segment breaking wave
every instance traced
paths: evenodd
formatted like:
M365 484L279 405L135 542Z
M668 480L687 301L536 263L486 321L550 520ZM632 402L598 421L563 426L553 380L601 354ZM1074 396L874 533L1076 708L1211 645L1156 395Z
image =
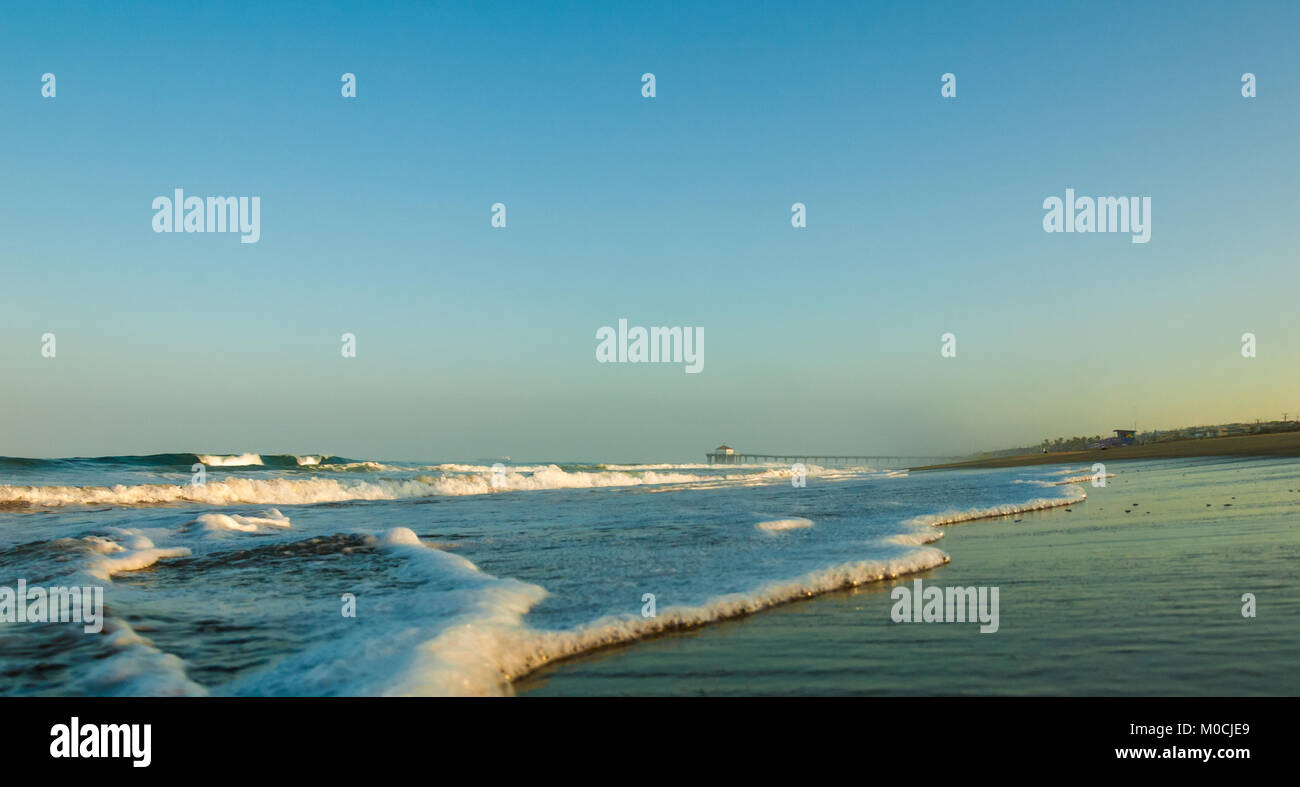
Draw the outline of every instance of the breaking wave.
M1078 487L1071 486L1064 488L1069 491L1063 497L1034 499L1023 503L1006 504L982 508L975 508L962 511L952 510L936 514L928 514L912 518L908 523L920 527L928 526L933 527L961 524L973 521L1000 517L1072 505L1081 502L1087 498L1086 492Z
M119 467L173 469L183 468L187 470L194 464L199 463L212 467L238 468L243 467L268 467L287 468L355 464L356 460L322 454L312 455L244 453L240 454L165 453L144 455L123 455L45 459L40 458L0 457L0 468L27 469L66 469L80 467Z
M770 470L754 473L711 475L659 471L629 472L567 472L555 465L533 467L529 473L512 469L500 474L474 472L462 474L422 475L407 479L343 480L332 478L260 478L234 477L197 484L150 484L103 486L0 486L0 505L46 507L77 505L150 506L190 503L217 505L251 504L258 505L296 505L332 502L403 499L436 496L457 496L524 491L678 484L682 485L764 483L791 476L789 470Z
M394 528L375 540L378 546L412 561L412 568L438 578L440 586L452 578L462 591L437 624L430 638L405 649L377 648L369 637L348 638L291 657L270 670L224 688L234 694L376 694L390 696L502 695L511 692L511 682L549 663L598 649L746 615L795 600L926 570L949 562L946 553L931 547L920 547L897 559L848 562L788 580L769 583L749 593L727 594L701 605L664 608L654 617L611 615L567 631L534 630L522 621L527 612L548 595L540 586L486 574L468 560L424 545L409 528Z

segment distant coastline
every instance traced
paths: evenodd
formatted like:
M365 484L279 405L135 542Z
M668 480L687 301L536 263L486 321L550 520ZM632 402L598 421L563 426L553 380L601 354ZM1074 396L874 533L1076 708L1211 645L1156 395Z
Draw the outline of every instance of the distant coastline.
M1050 464L1106 462L1134 459L1163 459L1218 456L1300 456L1300 432L1205 438L1087 450L1013 455L910 468L917 471L926 470L964 468L994 468Z

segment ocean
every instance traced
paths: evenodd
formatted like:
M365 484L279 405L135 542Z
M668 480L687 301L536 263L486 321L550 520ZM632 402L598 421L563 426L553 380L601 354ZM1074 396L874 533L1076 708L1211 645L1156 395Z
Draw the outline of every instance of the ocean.
M103 631L89 634L77 623L0 622L0 693L15 695L501 695L540 669L645 639L671 643L665 632L712 630L720 623L752 615L755 621L806 605L788 603L849 588L887 588L902 576L946 570L945 528L1023 525L1035 517L1081 517L1093 494L1111 492L1127 471L1113 469L1106 489L1094 489L1085 468L1056 466L911 473L900 470L808 467L805 487L793 484L789 466L715 466L692 464L426 464L305 456L167 454L73 459L0 459L0 587L103 587ZM1272 460L1275 486L1295 478L1295 460ZM1278 502L1293 517L1300 493ZM800 668L792 662L783 669L793 686ZM203 483L192 484L197 463L205 465Z

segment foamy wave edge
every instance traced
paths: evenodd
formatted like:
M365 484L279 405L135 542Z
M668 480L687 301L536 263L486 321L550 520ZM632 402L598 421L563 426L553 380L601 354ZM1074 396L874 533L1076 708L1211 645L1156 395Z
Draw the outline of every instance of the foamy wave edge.
M907 521L917 531L885 538L887 542L917 547L904 557L885 561L871 560L848 563L807 574L800 578L768 584L751 595L729 594L700 607L673 607L652 618L608 616L574 630L562 632L541 632L513 626L466 627L440 634L426 646L431 658L446 662L446 656L459 653L488 654L494 670L504 677L498 684L478 683L479 694L502 693L508 685L548 664L607 647L624 644L672 632L692 629L727 619L741 617L799 599L928 570L950 562L948 555L934 547L922 546L943 537L936 527L1066 506L1082 502L1088 495L1079 487L1067 486L1060 498L1040 498L1021 503L919 516ZM419 679L404 682L401 693L426 693L434 687ZM451 666L444 663L429 674L435 674Z
M936 514L922 515L908 520L908 524L918 527L935 527L952 525L1072 505L1082 502L1087 498L1086 491L1076 486L1062 487L1064 494L1056 498L1038 498L1023 503L1007 504L961 511L951 510Z
M403 695L497 695L509 693L514 682L548 664L601 649L744 616L804 598L927 570L949 562L949 556L935 547L921 547L897 559L852 562L806 574L798 579L771 583L750 594L728 594L701 606L666 608L654 617L608 616L568 631L541 631L529 628L521 622L526 609L519 609L506 620L458 626L426 642L415 667L384 693Z

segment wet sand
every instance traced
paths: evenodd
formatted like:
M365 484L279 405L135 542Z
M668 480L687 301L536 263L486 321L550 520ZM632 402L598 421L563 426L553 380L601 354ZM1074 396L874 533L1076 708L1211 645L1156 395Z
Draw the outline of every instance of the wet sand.
M1072 507L948 527L937 545L951 555L952 563L922 574L774 608L751 617L604 651L546 668L516 683L517 694L527 695L1300 695L1300 673L1294 669L1300 632L1300 459L1186 459L1121 463L1106 488L1087 487L1089 499ZM892 623L890 590L915 578L943 586L997 586L1000 591L998 633L980 634L976 623ZM1243 593L1256 595L1257 617L1242 617Z

